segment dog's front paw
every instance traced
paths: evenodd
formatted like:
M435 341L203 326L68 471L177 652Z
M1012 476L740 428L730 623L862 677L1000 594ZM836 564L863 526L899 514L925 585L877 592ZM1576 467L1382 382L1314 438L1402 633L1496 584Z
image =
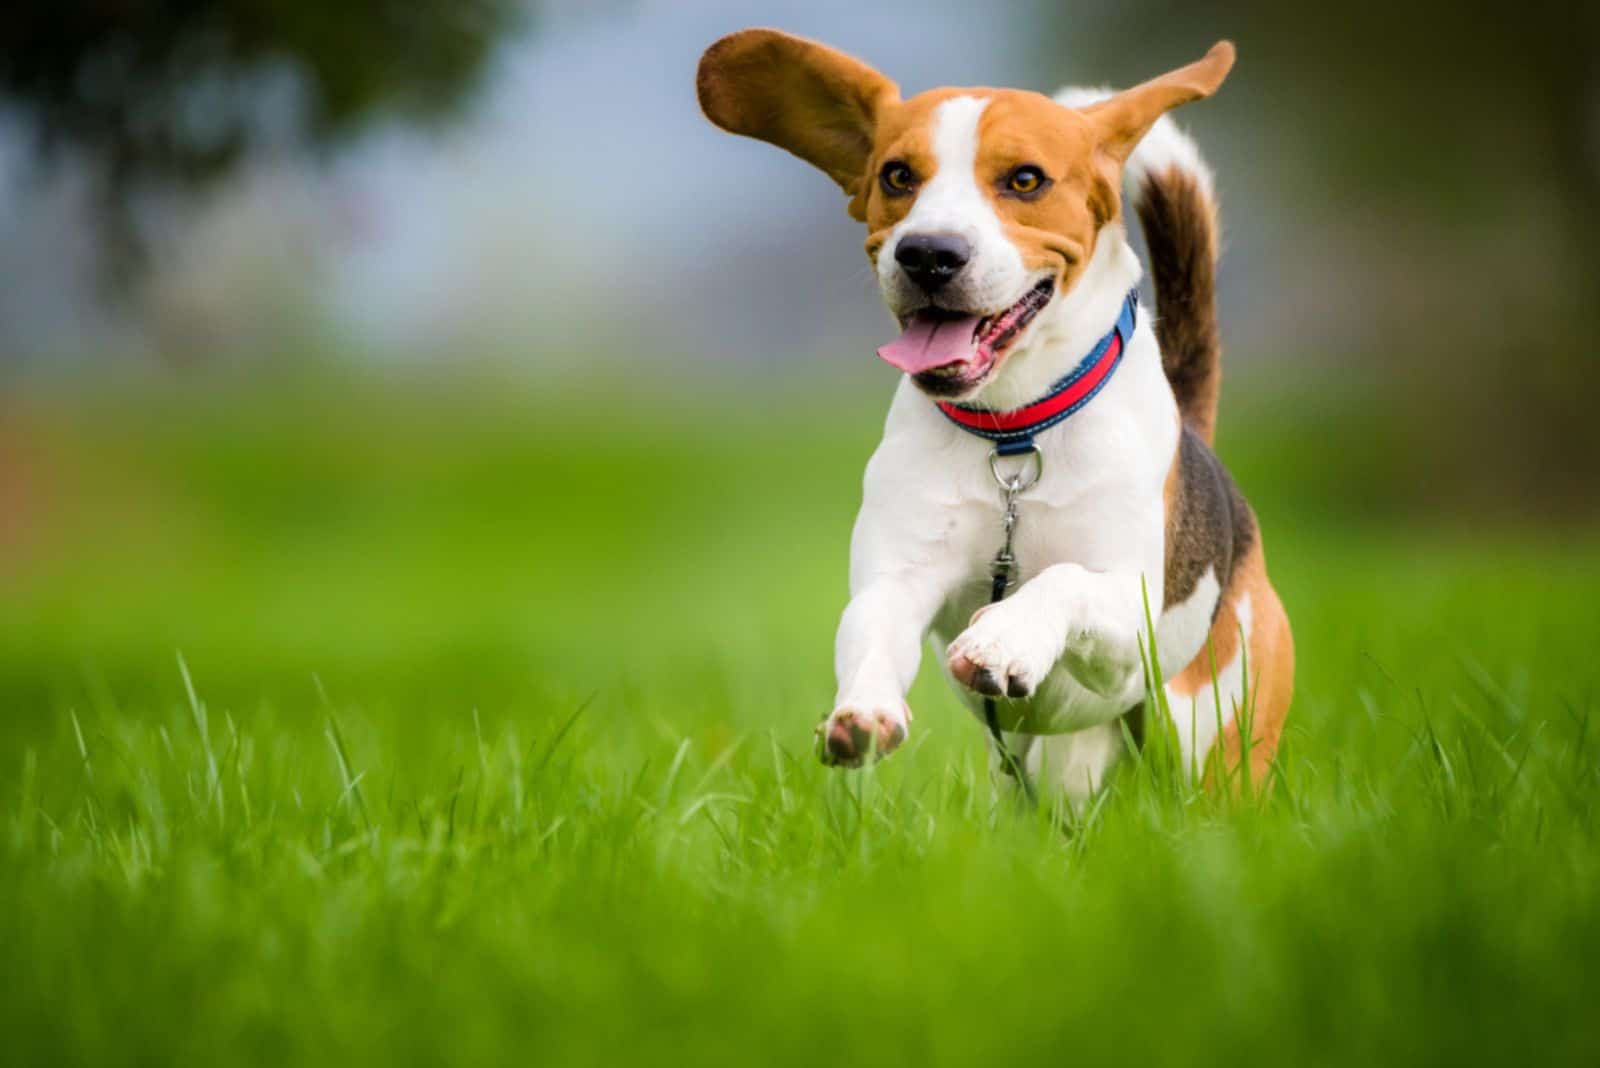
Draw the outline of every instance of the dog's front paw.
M947 648L947 664L951 673L962 685L985 696L1021 699L1031 696L1053 667L1060 651L1053 647L1041 629L1029 619L1020 601L1013 600L981 608L969 626Z
M819 758L826 766L859 767L870 753L881 758L899 746L906 738L909 709L897 714L882 710L864 712L840 707L817 727L817 750Z

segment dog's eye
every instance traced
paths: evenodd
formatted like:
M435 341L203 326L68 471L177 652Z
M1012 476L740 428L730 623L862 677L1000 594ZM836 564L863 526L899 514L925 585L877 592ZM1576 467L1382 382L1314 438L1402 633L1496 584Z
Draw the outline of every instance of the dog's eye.
M885 191L892 197L909 193L915 183L915 176L910 167L902 161L890 161L883 166L880 175L880 181Z
M1007 191L1018 196L1026 197L1038 194L1045 188L1049 181L1040 168L1032 165L1023 165L1012 170L1006 179L1005 186Z

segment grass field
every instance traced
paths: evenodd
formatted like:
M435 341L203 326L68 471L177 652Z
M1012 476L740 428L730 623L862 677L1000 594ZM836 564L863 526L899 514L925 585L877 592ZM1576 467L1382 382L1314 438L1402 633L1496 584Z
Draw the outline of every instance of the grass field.
M1238 401L1225 415L1222 448L1261 513L1273 574L1297 629L1299 690L1274 794L1261 804L1212 800L1146 765L1129 767L1072 836L1002 803L986 778L980 732L925 663L909 748L866 773L828 772L811 758L811 730L831 700L831 631L843 604L847 537L882 395L733 414L712 396L610 406L603 430L582 398L541 399L529 384L388 383L314 374L292 381L112 387L70 396L36 388L0 409L0 929L0 1017L7 1063L1127 1063L1600 1063L1600 722L1600 546L1591 534L1376 519L1406 488L1381 481L1382 433L1328 411Z

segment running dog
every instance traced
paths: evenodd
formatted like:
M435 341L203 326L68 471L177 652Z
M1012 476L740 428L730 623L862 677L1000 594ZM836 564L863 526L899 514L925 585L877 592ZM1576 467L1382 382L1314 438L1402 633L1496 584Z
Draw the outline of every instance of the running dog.
M700 60L696 87L704 114L721 129L773 143L822 170L845 190L850 215L867 226L866 252L901 333L878 353L903 374L867 474L851 545L850 598L836 637L837 699L819 734L823 761L849 767L902 745L913 717L905 699L930 634L958 691L990 725L996 767L1075 799L1094 791L1125 750L1123 727L1141 737L1150 660L1147 619L1184 765L1209 783L1265 781L1291 700L1294 654L1288 620L1266 572L1261 535L1252 512L1211 448L1221 374L1214 290L1219 235L1213 177L1194 144L1164 113L1217 91L1234 62L1234 46L1222 41L1198 61L1122 92L1068 89L1054 97L1012 89L940 88L903 99L894 83L865 63L818 43L762 28L721 38ZM1140 307L1135 289L1143 271L1123 225L1125 180L1148 245L1156 314Z

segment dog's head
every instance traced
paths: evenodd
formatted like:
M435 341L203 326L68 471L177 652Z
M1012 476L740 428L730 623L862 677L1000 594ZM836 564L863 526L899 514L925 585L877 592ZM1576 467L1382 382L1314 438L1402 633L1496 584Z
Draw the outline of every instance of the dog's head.
M1233 63L1233 47L1222 41L1200 60L1078 111L1034 92L987 89L938 89L902 101L895 84L872 68L827 46L771 30L753 28L724 37L709 48L698 65L698 95L705 114L721 128L778 145L828 173L850 197L848 212L868 227L867 248L887 304L905 331L879 353L931 395L969 398L1001 373L1008 356L1027 347L1039 316L1079 281L1103 226L1121 217L1120 171L1132 150L1164 111L1215 92Z

